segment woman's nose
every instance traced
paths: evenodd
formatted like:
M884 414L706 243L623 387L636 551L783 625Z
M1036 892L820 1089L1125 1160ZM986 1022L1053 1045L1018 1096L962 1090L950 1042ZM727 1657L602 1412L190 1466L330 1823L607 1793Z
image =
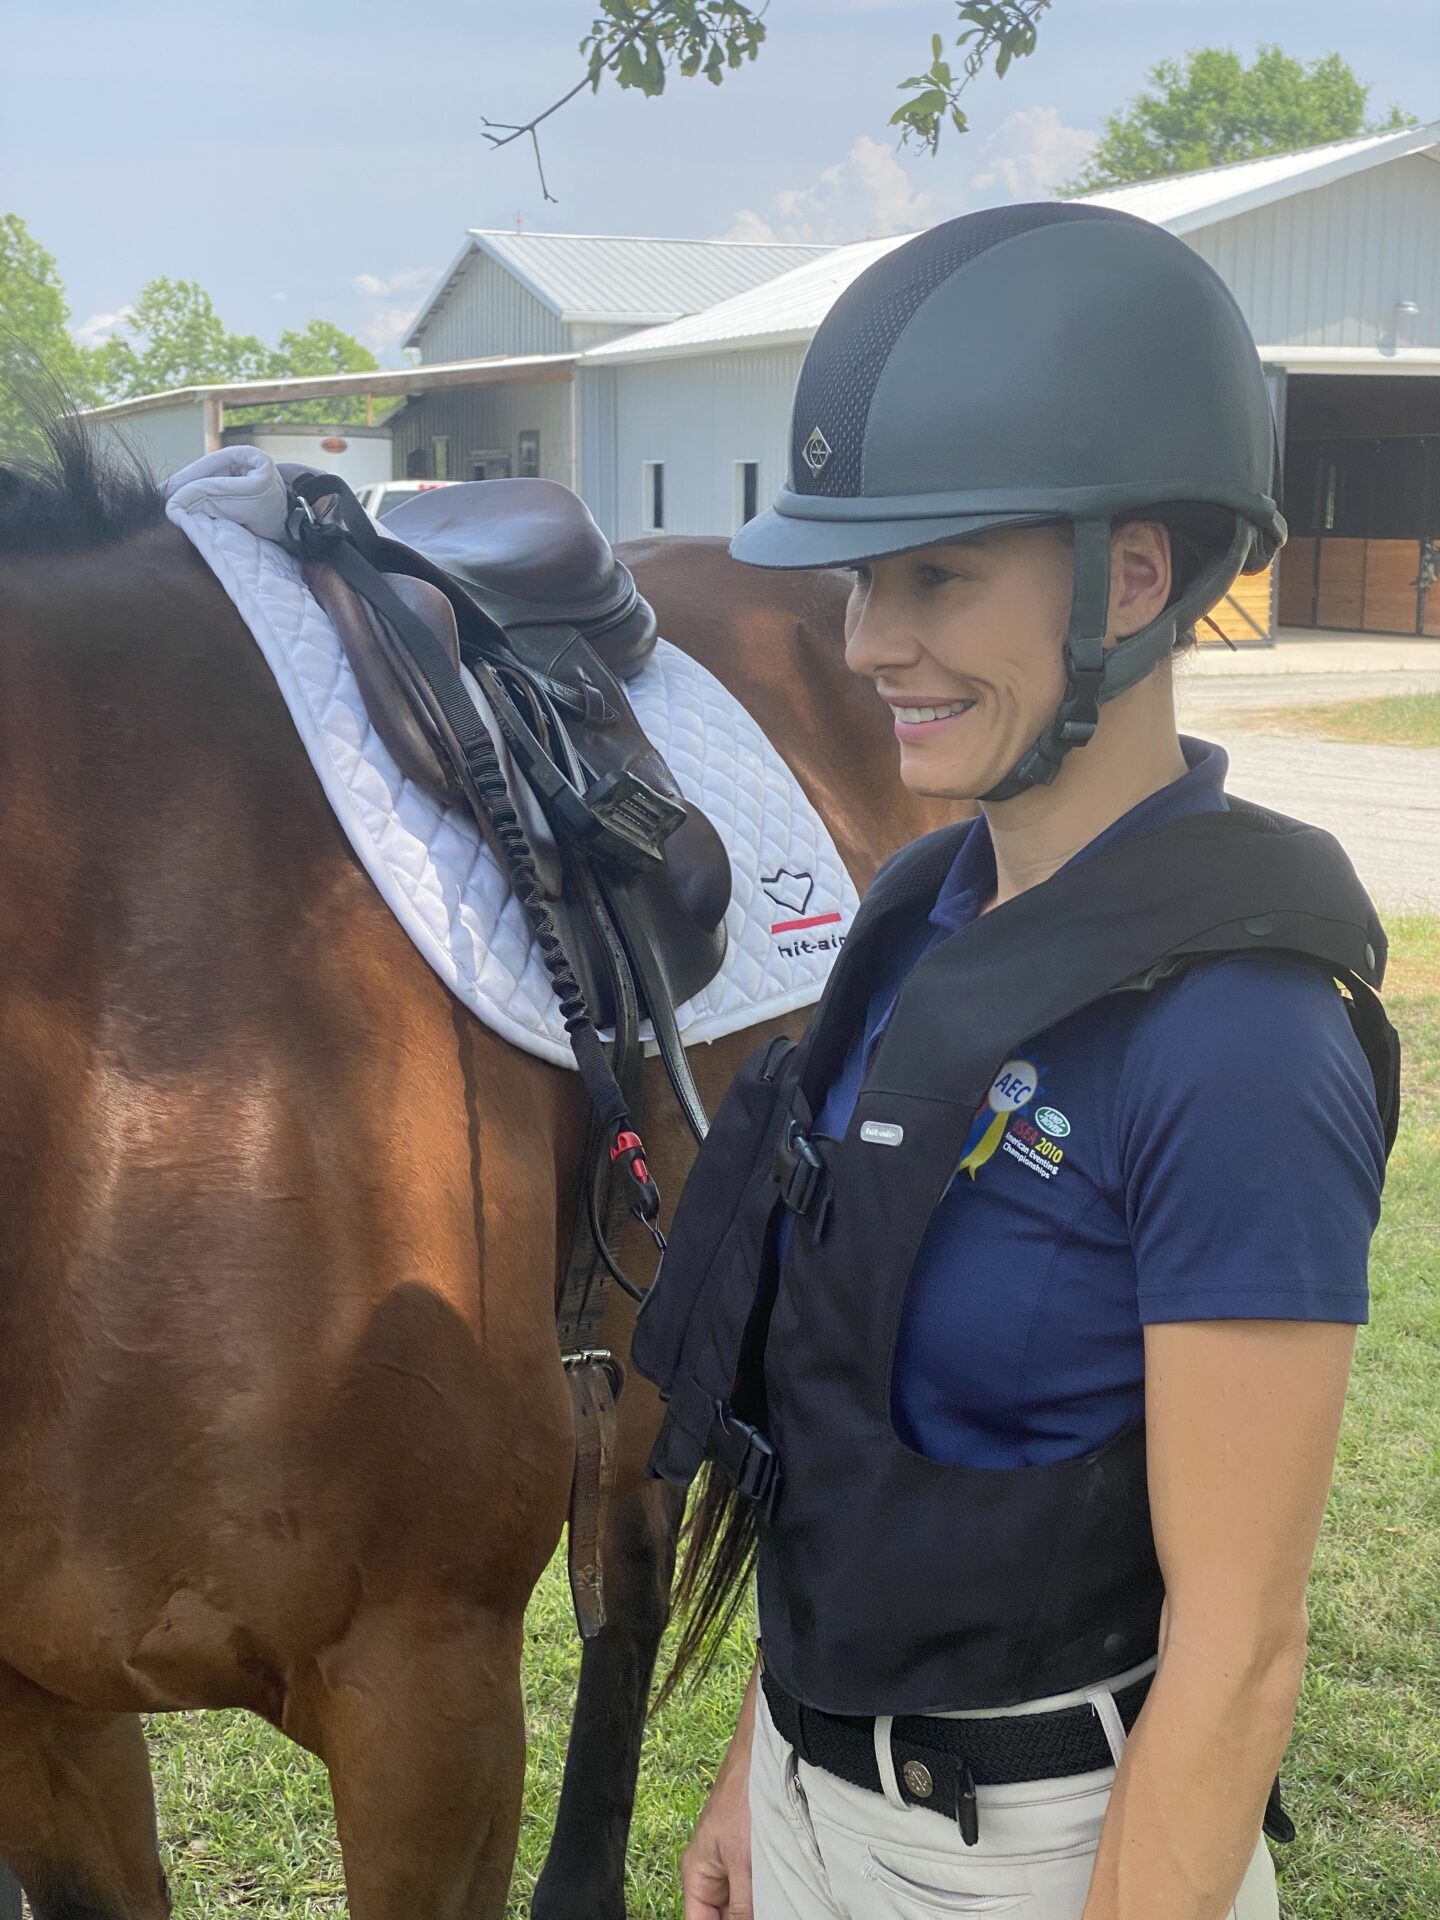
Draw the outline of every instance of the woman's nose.
M894 595L879 591L873 584L867 593L854 599L847 619L845 657L847 668L856 674L874 678L882 673L913 665L920 651L911 624Z

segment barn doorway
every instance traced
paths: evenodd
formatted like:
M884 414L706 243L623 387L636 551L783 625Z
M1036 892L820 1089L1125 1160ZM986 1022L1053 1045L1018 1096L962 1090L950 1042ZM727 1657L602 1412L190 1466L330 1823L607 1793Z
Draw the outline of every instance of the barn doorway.
M1292 376L1288 382L1284 506L1291 536L1279 559L1278 613L1281 625L1327 631L1353 631L1440 638L1440 376Z

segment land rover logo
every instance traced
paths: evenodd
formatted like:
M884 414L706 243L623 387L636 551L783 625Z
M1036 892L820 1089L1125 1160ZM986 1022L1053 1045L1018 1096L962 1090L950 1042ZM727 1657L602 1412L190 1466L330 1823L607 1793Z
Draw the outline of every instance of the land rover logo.
M1037 1110L1034 1117L1036 1125L1045 1133L1054 1138L1064 1138L1072 1131L1069 1119L1053 1107L1045 1106Z
M807 465L817 476L831 457L833 449L817 425L813 430L803 449L803 456Z

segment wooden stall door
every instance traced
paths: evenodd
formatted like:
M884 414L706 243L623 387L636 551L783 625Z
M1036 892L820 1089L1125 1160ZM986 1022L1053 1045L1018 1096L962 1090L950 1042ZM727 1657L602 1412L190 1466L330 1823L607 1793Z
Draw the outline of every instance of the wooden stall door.
M1315 625L1320 629L1359 630L1363 623L1366 541L1360 538L1332 537L1321 540Z
M1316 622L1316 581L1317 541L1312 537L1298 537L1289 540L1278 557L1278 619L1281 626L1313 627Z

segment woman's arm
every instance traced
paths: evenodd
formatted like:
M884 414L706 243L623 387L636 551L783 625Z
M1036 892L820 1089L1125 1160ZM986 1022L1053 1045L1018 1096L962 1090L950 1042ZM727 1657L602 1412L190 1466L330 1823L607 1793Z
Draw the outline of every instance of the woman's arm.
M681 1863L684 1920L751 1920L752 1908L748 1787L760 1666L757 1659L740 1711L736 1731Z
M1256 1844L1269 1788L1288 1744L1303 1671L1307 1626L1304 1592L1329 1489L1355 1336L1353 1325L1278 1320L1210 1321L1147 1325L1145 1339L1148 1475L1155 1537L1167 1595L1157 1678L1124 1752L1102 1832L1084 1920L1226 1920Z

